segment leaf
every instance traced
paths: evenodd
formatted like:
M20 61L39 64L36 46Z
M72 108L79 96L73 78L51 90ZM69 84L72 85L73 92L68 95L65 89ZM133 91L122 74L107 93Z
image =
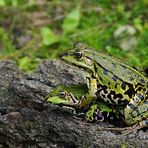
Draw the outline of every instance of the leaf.
M0 0L0 6L5 6L6 4L5 0Z
M70 12L64 20L63 25L62 23L62 27L64 34L64 35L72 32L76 29L79 24L80 16L80 11L79 13L78 9L74 9L74 10Z
M15 7L19 6L18 5L18 0L13 0L12 2L12 6Z
M41 29L41 33L43 40L43 44L46 45L50 45L59 41L59 39L50 28L46 27L44 27Z
M0 54L7 54L11 53L15 51L15 47L14 47L11 39L10 36L9 32L4 30L1 26L0 28L0 43L2 44L3 50L0 50Z
M31 60L27 57L24 57L20 59L19 62L19 68L25 70L27 70Z

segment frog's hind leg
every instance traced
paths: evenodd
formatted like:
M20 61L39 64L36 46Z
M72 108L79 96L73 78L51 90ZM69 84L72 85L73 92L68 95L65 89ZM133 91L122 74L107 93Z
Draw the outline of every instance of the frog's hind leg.
M142 121L130 127L126 127L126 129L121 133L124 135L126 135L136 130L143 129L141 128L148 127L148 117L146 120L142 120Z
M148 127L148 119L144 120L142 120L142 121L132 126L123 128L112 128L108 127L107 128L105 127L101 127L97 129L99 130L106 130L113 131L117 131L121 132L123 136L124 136L136 130L146 127Z

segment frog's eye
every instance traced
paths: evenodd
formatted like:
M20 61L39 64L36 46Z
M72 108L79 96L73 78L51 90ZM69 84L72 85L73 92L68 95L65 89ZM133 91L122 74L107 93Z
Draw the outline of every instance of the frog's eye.
M64 91L60 91L59 96L61 98L65 98L66 96L66 92Z
M76 50L75 52L75 56L78 60L79 59L83 56L83 52L79 50Z

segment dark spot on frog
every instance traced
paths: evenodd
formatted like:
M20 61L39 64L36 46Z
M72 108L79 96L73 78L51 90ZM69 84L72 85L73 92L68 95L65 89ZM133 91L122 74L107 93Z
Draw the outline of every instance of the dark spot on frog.
M112 67L115 68L118 66L114 63L112 63Z
M119 93L114 96L117 98L118 98L122 99L123 97L124 96L120 93Z
M141 84L142 83L145 83L145 80L144 79L140 79Z
M122 69L124 70L128 69L127 68L125 65L121 64Z
M115 102L112 97L113 94L114 96L115 92L114 91L110 92L107 96L108 99L110 99L106 101L111 104L115 104Z
M127 95L126 94L130 97L128 98L132 98L133 94L134 96L136 92L134 88L133 89L133 85L128 83L127 86L128 86L128 90L124 92L126 93L123 94Z
M97 66L98 65L94 64L94 69L97 74Z
M116 82L115 87L117 90L117 86L118 86Z
M109 94L108 93L107 98L109 98L112 102L113 101L113 103L115 102L111 99L113 99L112 96L113 95L114 96L115 95L115 91L113 91L111 90Z
M133 81L134 79L134 77L132 75L130 78L130 81Z
M146 88L143 88L143 93L146 92Z
M108 90L107 92L108 87L105 85L98 84L98 86L97 84L98 89L96 93L97 97L101 97L104 101L104 97L105 98L107 97L104 95L108 94ZM102 91L103 89L103 92L100 96L100 94Z
M113 104L118 105L116 104L124 105L126 103L127 104L127 100L125 100L126 102L125 102L122 100L123 96L121 93L116 94L116 92L114 91L109 91L111 92L107 95L107 99L108 97L111 102L111 104Z
M104 90L104 94L107 94L108 93L107 88L109 88L105 85L102 85L102 90Z
M132 111L131 111L130 115L134 118L135 117L140 114L140 113L137 106L135 106L131 103L129 103L128 106L138 114L135 116Z
M122 82L121 87L124 91L126 88L126 83Z
M112 79L115 81L119 80L117 79L119 78L115 75L113 75Z
M103 70L103 74L108 75L108 70L104 68Z
M140 87L137 87L136 91L141 91L143 87L139 86Z
M105 94L102 94L102 97L105 98L106 98Z
M133 110L135 110L136 107L131 103L129 103L128 106Z
M118 104L120 104L121 106L121 104L126 106L129 102L126 98L124 100L120 99L118 100Z
M136 88L140 86L144 87L144 85L140 83L138 83L135 85L135 89Z
M141 94L136 94L136 96L139 100L143 101L144 100L144 96Z

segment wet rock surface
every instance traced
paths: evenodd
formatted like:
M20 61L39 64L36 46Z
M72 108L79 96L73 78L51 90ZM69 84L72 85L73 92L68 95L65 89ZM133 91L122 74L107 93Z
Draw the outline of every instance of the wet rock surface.
M67 109L54 105L49 104L44 98L48 93L54 89L56 85L61 83L66 85L82 83L84 82L81 72L79 72L70 67L61 61L55 60L57 61L44 61L39 65L38 69L30 74L20 71L17 67L14 62L8 61L1 61L0 64L0 147L37 147L64 148L74 148L91 147L89 148L98 147L120 147L125 145L129 148L136 147L147 147L148 143L148 131L140 130L138 131L123 137L119 134L115 132L105 131L99 131L97 130L99 126L102 126L106 123L88 123L79 119L73 117L71 113Z

